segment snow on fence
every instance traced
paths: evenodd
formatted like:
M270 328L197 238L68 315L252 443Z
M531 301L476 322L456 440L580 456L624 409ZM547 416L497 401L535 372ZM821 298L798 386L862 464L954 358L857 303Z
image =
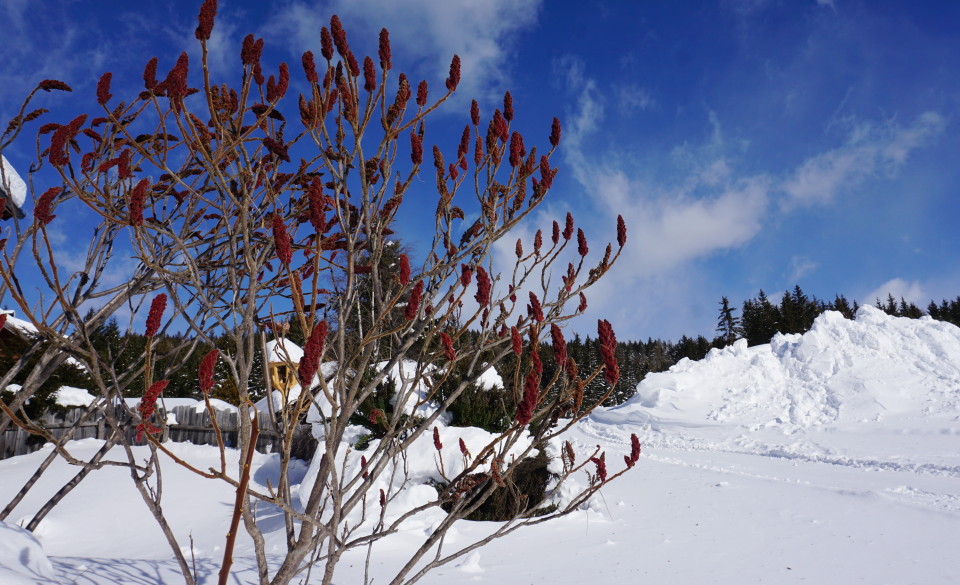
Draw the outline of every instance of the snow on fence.
M72 431L71 439L93 438L106 440L111 430L102 413L88 413L82 408L55 409L46 413L37 421L56 438L60 438ZM189 405L181 405L168 409L167 418L170 422L164 431L161 441L186 442L202 445L215 445L217 441L210 414L204 409ZM41 449L46 441L15 426L10 426L0 438L0 460L33 452ZM226 448L237 448L239 437L239 411L215 410L215 418ZM259 418L260 435L256 447L259 452L267 453L278 450L281 439L277 432L277 426L266 415ZM125 407L117 405L106 407L114 410L112 414L124 430L127 440L134 444L145 444L146 440L136 441L136 420ZM311 434L310 425L300 424L294 432L295 457L308 458L312 455ZM166 415L158 408L161 417Z

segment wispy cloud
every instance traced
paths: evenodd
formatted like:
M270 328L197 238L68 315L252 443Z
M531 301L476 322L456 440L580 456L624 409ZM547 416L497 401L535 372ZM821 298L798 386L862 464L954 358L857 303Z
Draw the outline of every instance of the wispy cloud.
M879 300L885 303L891 294L898 303L901 298L905 299L908 303L912 302L924 308L926 303L930 300L921 283L916 281L910 282L898 277L886 282L861 298L861 304L874 304Z
M563 80L571 101L565 119L563 153L566 166L580 187L591 194L590 213L585 215L591 240L610 240L609 228L617 214L623 214L630 231L627 247L616 271L616 285L602 281L593 292L592 307L607 315L621 311L623 288L655 295L665 280L676 281L669 289L689 291L688 301L702 297L703 275L695 268L698 261L747 246L766 230L774 229L801 208L822 205L860 189L870 180L890 178L898 174L917 150L932 143L943 132L948 122L942 114L930 110L907 123L896 120L851 122L843 142L800 159L783 169L757 170L750 143L725 130L721 115L707 106L701 141L684 141L646 162L629 156L602 136L620 106L618 94L589 76L582 60L568 55L554 62L554 78ZM784 251L785 279L795 282L819 269L818 258ZM657 317L629 310L622 317L634 329ZM923 290L912 284L894 288L894 294L916 299ZM702 318L715 308L702 305L691 312ZM683 315L682 302L660 299ZM749 158L755 170L743 171Z
M842 191L854 189L870 178L878 176L890 176L896 173L914 150L928 143L946 128L946 119L940 114L930 111L922 114L908 126L902 126L893 122L878 124L868 122L859 124L853 128L846 143L839 147L810 157L785 178L782 188L787 197L785 203L787 207L829 202Z
M787 282L797 282L805 276L809 275L819 267L819 263L812 260L808 257L795 255L790 258L790 270L787 278Z
M673 154L695 168L672 185L655 184L627 174L620 165L624 162L612 150L603 152L602 156L590 156L585 145L602 124L605 114L605 98L594 79L584 78L582 62L566 56L555 65L565 69L569 87L578 88L572 112L567 116L564 151L577 181L591 192L604 218L600 225L609 225L618 214L623 214L632 234L619 276L635 279L661 273L683 263L723 249L735 248L751 240L760 231L766 214L771 183L766 176L733 177L725 159L718 156L702 162L693 161L694 155L688 147ZM719 123L712 115L709 141L714 147L724 143Z
M631 116L636 112L654 109L657 103L651 91L636 84L626 84L618 88L617 93L617 107L620 114L626 116Z

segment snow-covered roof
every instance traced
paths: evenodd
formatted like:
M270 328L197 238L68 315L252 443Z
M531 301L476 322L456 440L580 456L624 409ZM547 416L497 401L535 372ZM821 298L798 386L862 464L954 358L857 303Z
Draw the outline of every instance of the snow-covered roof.
M81 406L84 407L92 403L96 398L88 391L84 389L68 386L62 386L55 392L55 403L60 406L67 407Z
M31 322L14 317L14 311L6 309L0 309L0 313L4 313L7 317L3 327L12 331L18 332L23 336L38 334L38 330ZM72 357L67 357L66 362L74 367L85 370L85 366L79 361Z
M320 365L319 371L314 375L313 385L319 384L319 380L321 376L325 379L329 379L335 374L338 367L337 362L325 362ZM288 403L297 401L302 391L302 387L299 383L295 383L288 389L286 397ZM283 394L278 390L273 390L271 394L274 411L279 410L283 402ZM253 405L260 413L268 413L270 408L268 400L268 397L264 397ZM325 405L323 409L324 416L330 416L329 406ZM318 420L314 412L308 415L308 420ZM272 355L271 353L272 348L268 342L268 354ZM283 359L277 358L271 358L271 361L284 361ZM294 344L288 342L291 346L299 348Z
M37 328L30 322L14 317L14 311L5 309L0 309L0 313L6 314L7 318L4 324L4 328L10 328L22 333L33 334L38 333Z
M0 187L12 201L16 208L22 208L26 199L27 188L25 183L21 177L14 168L4 156L0 155L0 162L2 162L2 173L0 173Z
M504 389L504 384L502 378L493 367L490 367L485 370L477 381L477 385L484 390L497 389Z
M283 362L297 364L304 354L303 349L291 341L286 339L275 339L266 343L266 352L269 362Z
M162 397L162 405L170 412L175 408L183 406L191 407L198 413L206 411L206 405L204 401L191 398L179 397ZM211 398L210 401L212 407L216 410L220 411L237 412L238 408L234 405L219 399ZM125 403L131 408L135 409L141 400L140 397L124 398Z

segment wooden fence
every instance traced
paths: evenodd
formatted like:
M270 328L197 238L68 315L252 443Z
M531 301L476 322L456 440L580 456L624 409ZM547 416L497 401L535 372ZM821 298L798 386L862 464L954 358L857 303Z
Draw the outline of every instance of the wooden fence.
M110 429L102 415L86 413L82 407L45 413L37 422L58 439L72 431L72 439L93 438L107 440ZM199 445L217 445L216 434L209 414L204 408L199 410L193 406L178 406L170 409L177 423L166 425L161 441L188 442ZM0 460L33 452L42 448L46 440L12 425L0 438ZM224 444L228 448L237 448L239 439L239 411L215 410L216 422L220 429ZM279 449L281 439L273 422L264 414L259 419L260 434L256 446L257 451L264 453L274 452ZM294 456L307 459L311 456L316 444L312 438L311 425L301 423L294 432ZM144 445L146 440L136 441L136 420L123 406L111 406L112 414L124 429L126 440L133 444ZM161 418L166 415L158 408Z

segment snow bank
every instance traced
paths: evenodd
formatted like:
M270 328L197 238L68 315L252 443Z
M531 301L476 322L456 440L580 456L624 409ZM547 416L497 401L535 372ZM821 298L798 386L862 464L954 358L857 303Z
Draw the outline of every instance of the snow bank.
M28 531L15 525L0 521L0 583L7 585L39 585L47 583L58 583L53 567L36 538Z
M638 385L637 395L621 407L597 416L615 419L635 418L637 422L649 422L652 418L683 420L697 424L725 423L750 428L777 426L788 432L831 423L851 423L936 416L954 417L960 414L960 327L926 318L917 320L892 317L867 305L859 310L854 321L844 319L839 312L827 312L818 317L809 333L775 336L769 345L747 347L745 339L721 350L713 350L701 361L682 360L667 372L652 374Z

